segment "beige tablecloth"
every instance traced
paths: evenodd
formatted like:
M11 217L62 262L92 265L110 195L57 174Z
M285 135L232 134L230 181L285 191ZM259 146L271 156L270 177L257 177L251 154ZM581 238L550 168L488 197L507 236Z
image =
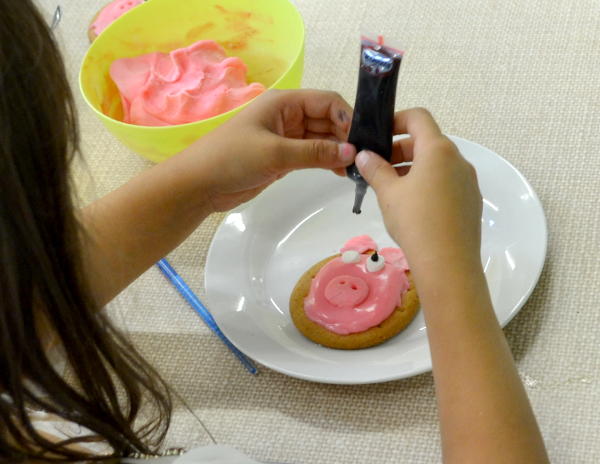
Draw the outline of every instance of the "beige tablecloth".
M307 28L305 87L334 89L353 102L356 82L357 36L361 30L378 31L399 41L409 52L402 66L397 107L428 106L446 131L478 142L506 157L528 178L544 204L551 236L546 266L538 286L523 310L505 329L554 462L569 463L599 462L600 458L600 354L598 349L600 265L599 243L600 101L600 3L596 0L470 0L340 1L298 0ZM202 323L156 269L150 269L108 308L183 398L186 405L178 404L166 445L184 447L211 443L197 419L202 419L218 443L233 445L258 460L298 463L343 463L439 462L440 455L434 391L430 373L406 380L367 386L332 386L296 380L263 368L259 376L251 376ZM79 109L86 164L76 169L82 202L88 202L120 185L150 165L122 146L103 127L75 92ZM59 2L65 14L58 30L74 86L80 62L87 47L86 28L91 17L106 0L41 0L48 17ZM198 293L203 294L203 270L207 249L221 216L210 217L169 259Z

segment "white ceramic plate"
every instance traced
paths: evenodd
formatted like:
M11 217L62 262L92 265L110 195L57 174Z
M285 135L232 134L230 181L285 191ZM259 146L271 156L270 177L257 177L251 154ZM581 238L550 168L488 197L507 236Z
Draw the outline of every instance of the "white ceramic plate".
M325 348L305 339L294 326L288 312L289 295L300 276L317 261L336 253L346 240L356 235L367 234L373 237L380 247L394 245L385 229L373 192L368 192L361 215L351 214L355 186L352 182L323 171L312 170L292 173L249 203L231 212L218 229L211 245L206 265L205 283L209 307L223 331L239 349L261 364L287 375L312 381L342 384L375 383L412 376L432 369L424 319L421 312L405 331L382 345L364 350L344 351ZM495 153L475 143L456 137L451 137L462 153L476 168L484 201L482 224L482 259L497 316L503 327L515 316L531 293L540 275L546 255L547 231L543 209L534 191L517 169Z

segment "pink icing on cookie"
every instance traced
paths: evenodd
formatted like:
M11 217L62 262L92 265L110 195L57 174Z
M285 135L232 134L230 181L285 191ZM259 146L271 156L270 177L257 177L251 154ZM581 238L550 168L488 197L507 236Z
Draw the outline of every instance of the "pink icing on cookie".
M352 306L360 304L368 296L369 288L364 279L358 277L347 275L342 275L332 278L325 288L324 296L332 305L339 307Z
M113 22L122 15L133 8L145 2L142 0L115 0L104 7L100 12L92 24L91 28L97 36Z
M380 271L368 272L366 264L372 256L365 251L377 249L375 242L369 236L361 236L350 240L342 247L342 251L362 249L360 259L357 263L344 263L339 256L324 265L312 281L309 293L304 302L304 307L307 317L332 332L343 335L363 332L379 324L389 317L393 311L401 302L403 294L408 290L410 285L406 272L408 268L403 252L397 248L383 248L379 253L385 260L385 265Z
M408 263L404 254L402 250L398 248L383 248L378 252L385 257L387 263L393 264L405 270L409 270Z
M246 84L247 67L239 57L227 57L224 51L216 42L209 40L201 40L188 47L175 50L168 54L152 53L132 58L125 58L117 60L111 65L110 74L120 91L124 114L124 122L132 124L148 126L162 126L188 123L212 117L235 108L264 92L265 87L258 83Z
M341 249L340 253L351 250L356 251L359 253L363 253L370 250L374 251L378 249L377 245L371 237L367 235L362 235L349 239L344 245Z

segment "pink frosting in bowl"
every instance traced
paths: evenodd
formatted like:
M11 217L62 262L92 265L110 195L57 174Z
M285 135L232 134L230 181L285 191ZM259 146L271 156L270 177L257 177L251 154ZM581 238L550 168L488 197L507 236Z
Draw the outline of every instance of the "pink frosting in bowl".
M90 27L97 36L113 22L125 13L135 7L143 3L146 0L115 0L104 7L99 13Z
M210 118L238 107L265 91L265 87L259 83L246 84L247 67L240 58L234 57L227 57L222 47L212 40L201 40L187 47L178 49L168 53L152 53L131 58L122 58L113 62L110 69L111 77L119 89L123 106L124 122L131 124L146 126L163 126L184 124Z
M349 240L342 248L342 252L354 251L360 254L358 259L346 262L343 256L336 257L322 267L312 281L309 292L304 302L304 310L309 319L330 331L342 335L363 332L379 324L389 317L397 306L402 305L402 295L408 291L410 284L407 274L409 268L403 252L398 248L384 248L379 251L376 259L368 252L378 250L375 243L369 236L361 236ZM379 266L373 266L373 262L379 262Z

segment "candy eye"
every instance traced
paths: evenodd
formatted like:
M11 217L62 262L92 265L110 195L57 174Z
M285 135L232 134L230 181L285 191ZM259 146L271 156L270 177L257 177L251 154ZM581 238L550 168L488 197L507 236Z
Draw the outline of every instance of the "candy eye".
M360 260L360 255L357 251L353 250L347 250L349 251L345 251L342 255L342 261L345 263L358 263Z
M376 251L369 257L366 262L366 267L368 272L377 272L384 268L385 264L385 260L383 256L379 255Z

